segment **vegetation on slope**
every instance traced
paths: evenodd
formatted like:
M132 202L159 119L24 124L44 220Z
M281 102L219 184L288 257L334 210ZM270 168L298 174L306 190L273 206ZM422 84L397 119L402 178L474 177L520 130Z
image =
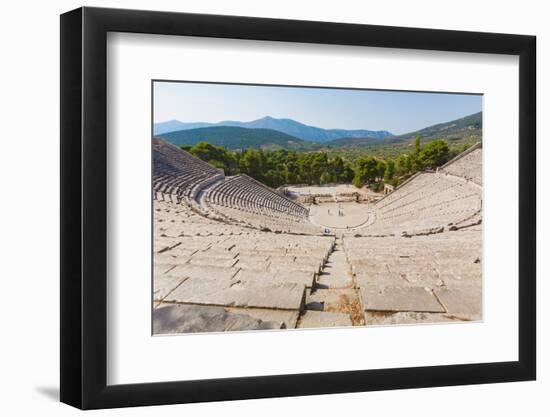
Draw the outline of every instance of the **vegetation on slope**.
M227 175L246 174L274 188L287 184L297 184L320 185L330 183L352 183L358 187L366 185L378 191L387 183L397 185L420 170L439 167L466 149L469 145L451 148L447 140L435 140L423 146L418 135L414 141L412 151L393 157L383 158L366 154L361 155L353 162L338 155L333 156L324 151L310 152L298 152L293 150L281 149L273 151L252 148L241 151L232 151L203 141L193 146L181 146L187 151L218 168L222 168Z
M255 148L269 150L285 149L302 150L308 150L315 149L316 145L281 132L269 129L256 129L228 126L216 126L211 127L192 129L166 133L157 135L169 142L179 146L186 145L191 146L204 141L216 146L220 146L232 150L240 150L250 148Z
M457 148L466 145L472 145L482 140L482 113L481 112L448 122L433 125L417 131L384 139L382 141L371 138L357 138L359 137L337 139L327 143L328 147L338 153L343 154L347 152L351 154L357 153L357 150L364 150L368 149L372 154L383 157L395 156L404 152L408 153L414 150L413 142L416 137L420 137L422 143L428 143L435 140L442 139L447 140L451 147Z

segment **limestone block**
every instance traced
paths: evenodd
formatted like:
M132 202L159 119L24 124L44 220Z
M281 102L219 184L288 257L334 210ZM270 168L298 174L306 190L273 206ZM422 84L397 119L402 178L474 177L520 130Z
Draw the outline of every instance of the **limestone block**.
M367 326L372 325L388 325L411 324L418 324L460 322L464 321L444 313L410 312L365 311L365 322Z
M316 266L302 265L294 263L295 262L289 263L279 263L271 261L267 270L277 272L282 272L299 271L306 272L311 274L315 274L319 272L320 266Z
M228 258L230 259L225 258L209 257L205 255L198 257L195 255L189 260L189 264L193 265L204 266L212 266L230 268L237 263L237 259L233 258Z
M372 261L364 260L350 260L350 263L354 272L359 273L364 273L375 272L380 273L385 272L389 272L387 265L384 263L373 263Z
M278 322L260 320L249 315L226 311L224 308L207 306L163 304L153 311L153 334L185 333L194 332L217 332L251 330L278 329L282 328L282 323Z
M431 292L422 287L387 287L367 286L360 289L361 299L365 310L388 311L406 311L429 312L446 312Z
M294 310L299 310L303 304L304 300L305 286L299 284L289 283L274 284L276 283L245 282L239 280L232 282L217 280L190 278L180 285L166 297L165 301L233 307L247 307L272 308Z
M166 296L184 281L188 278L177 277L164 275L158 275L153 278L153 298L155 301L159 301L163 300Z
M197 252L193 258L206 258L227 259L233 259L238 256L238 252L230 251L215 247L210 247L209 249Z
M481 319L482 309L482 291L481 286L472 286L468 287L454 288L443 288L435 290L435 294L446 309L447 313L459 316L465 316L477 320Z
M308 289L306 293L305 305L306 309L320 311L339 311L352 303L352 301L358 298L356 291L352 289L318 289L314 291Z
M299 319L297 327L300 328L312 328L335 327L343 327L352 326L352 322L349 314L306 310L302 316Z
M296 327L299 314L299 310L285 310L277 309L255 308L243 308L227 307L226 310L230 312L241 314L246 314L253 318L261 320L265 322L272 322L279 323L283 326L280 328L292 329Z
M184 265L178 265L173 269L167 272L166 274L176 276L214 280L227 281L234 277L239 269L214 266L205 266L186 264Z
M160 264L171 264L175 265L184 264L188 262L190 258L186 256L175 256L169 251L167 252L154 254L154 262Z
M314 284L314 274L310 272L298 271L269 271L247 270L240 270L235 279L248 282L269 283L292 283L299 284L310 287Z
M344 272L342 273L329 273L331 274L321 273L317 278L316 284L320 288L330 289L351 288L353 285L353 277L349 274Z
M243 258L239 258L238 262L234 265L237 267L245 270L266 271L268 271L267 270L269 266L269 262L264 260L259 260Z

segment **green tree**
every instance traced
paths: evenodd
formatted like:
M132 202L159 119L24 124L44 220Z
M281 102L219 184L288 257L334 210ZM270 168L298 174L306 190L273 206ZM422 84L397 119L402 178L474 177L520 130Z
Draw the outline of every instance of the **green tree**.
M414 140L414 153L416 157L420 152L421 150L421 136L417 134Z
M367 185L375 181L379 171L378 161L374 157L365 157L359 158L356 162L354 171L355 171L354 179L353 180L353 184L358 187L362 187L363 185L368 184Z
M329 163L329 172L334 182L343 181L345 181L344 175L345 173L345 168L343 159L339 156L335 156Z
M384 181L389 183L393 180L395 173L395 162L391 159L390 159L386 161L386 168L384 174Z
M442 140L436 140L427 144L422 150L419 155L418 159L422 170L428 167L435 168L441 166L449 160L451 155L449 147L446 141Z
M397 170L398 174L402 176L405 175L409 174L412 168L412 159L409 155L405 154L398 156L396 163L397 163Z

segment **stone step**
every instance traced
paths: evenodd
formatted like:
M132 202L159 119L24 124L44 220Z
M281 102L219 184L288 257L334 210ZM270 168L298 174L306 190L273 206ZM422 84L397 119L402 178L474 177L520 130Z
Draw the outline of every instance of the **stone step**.
M290 310L301 310L304 304L305 288L304 284L286 283L272 283L246 282L238 280L208 279L200 278L188 278L163 299L167 302L172 302L233 307L244 307L267 308Z
M162 304L153 311L153 334L187 333L190 332L217 332L251 330L279 329L284 327L284 323L278 320L274 321L259 319L243 312L229 311L221 307L189 305L173 304Z
M349 314L349 311L346 311L351 303L358 302L358 295L354 289L317 289L315 290L306 290L305 308L308 310L335 312L344 312Z
M309 328L332 327L343 327L352 326L352 322L349 314L325 312L306 310L300 317L298 321L297 328Z

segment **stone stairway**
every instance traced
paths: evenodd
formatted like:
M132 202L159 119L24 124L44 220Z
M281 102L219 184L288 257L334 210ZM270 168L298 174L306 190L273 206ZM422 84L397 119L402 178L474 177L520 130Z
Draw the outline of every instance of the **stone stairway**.
M314 286L306 292L305 308L302 312L297 324L297 328L327 327L354 326L364 325L364 316L359 294L355 284L351 270L344 251L341 238L336 238L334 247Z

